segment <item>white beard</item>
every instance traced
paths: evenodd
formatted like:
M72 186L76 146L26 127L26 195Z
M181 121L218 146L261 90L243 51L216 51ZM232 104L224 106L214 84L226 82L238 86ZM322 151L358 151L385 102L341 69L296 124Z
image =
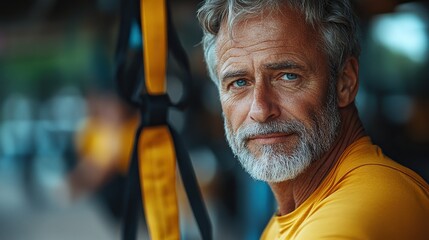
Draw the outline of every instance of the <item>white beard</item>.
M264 123L259 123L255 122L247 125L243 125L239 127L236 133L232 133L230 121L224 117L224 125L227 140L234 154L238 159L243 167L254 179L269 182L279 182L296 178L300 174L314 161L326 152L335 141L338 131L340 123L339 111L336 107L336 98L335 94L329 94L328 101L324 108L313 115L310 120L310 127L306 127L303 123L297 120L275 120ZM298 141L292 149L291 144L281 143L258 146L257 153L252 153L249 148L248 141L249 137L271 133L279 133L294 134L298 136Z

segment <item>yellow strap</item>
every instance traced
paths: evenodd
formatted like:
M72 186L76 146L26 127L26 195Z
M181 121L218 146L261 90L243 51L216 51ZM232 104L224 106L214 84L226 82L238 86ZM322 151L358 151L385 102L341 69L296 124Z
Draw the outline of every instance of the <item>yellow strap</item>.
M144 50L144 66L147 92L152 95L158 95L166 92L165 75L166 71L167 43L166 22L166 8L164 0L141 0L141 18L143 31L142 31L144 42L143 40Z
M179 239L180 235L178 220L176 186L175 182L176 178L175 163L175 155L173 142L168 127L164 126L144 128L140 138L139 145L140 153L139 157L140 167L141 184L143 188L144 207L150 235L152 240Z
M174 146L169 130L167 126L159 126L144 128L140 137L139 146L140 175L142 190L142 196L149 233L152 240L173 240L180 239L180 234L178 216L178 207L176 189L176 170ZM165 0L141 0L141 15L144 52L144 64L147 93L151 95L158 95L166 93L166 59L167 55L166 12Z

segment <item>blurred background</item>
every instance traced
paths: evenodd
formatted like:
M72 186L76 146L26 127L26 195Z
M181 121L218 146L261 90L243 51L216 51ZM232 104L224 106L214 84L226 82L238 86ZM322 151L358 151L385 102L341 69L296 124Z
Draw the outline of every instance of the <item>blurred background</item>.
M70 1L48 0L17 0L0 2L0 239L16 240L27 239L120 239L120 217L123 186L133 134L138 118L134 110L118 97L114 77L114 54L119 28L119 0L80 0ZM419 173L424 179L429 180L429 13L429 4L423 1L384 0L380 1L354 0L354 4L361 21L361 34L362 50L360 73L361 86L358 94L357 103L365 127L375 143L379 144L388 156ZM172 19L190 59L193 77L190 88L191 105L184 111L170 110L169 120L180 133L191 156L213 225L216 239L257 239L276 206L269 188L264 184L250 179L233 157L224 139L220 107L216 88L207 77L200 42L202 34L195 16L200 0L172 1ZM200 239L182 189L179 184L179 193L183 239ZM179 97L183 88L172 70L169 74L169 92L173 99ZM139 221L139 239L148 239L143 221Z

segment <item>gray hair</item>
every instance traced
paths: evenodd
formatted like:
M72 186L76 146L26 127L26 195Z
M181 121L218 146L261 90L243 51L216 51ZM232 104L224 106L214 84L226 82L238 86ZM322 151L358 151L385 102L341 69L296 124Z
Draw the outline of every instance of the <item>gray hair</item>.
M360 47L357 33L358 25L349 0L248 0L206 0L197 13L200 24L202 26L204 34L202 42L206 61L209 74L212 80L218 85L218 79L216 73L216 69L217 61L215 52L217 36L221 25L225 20L230 29L233 25L247 16L261 14L264 10L275 11L285 4L292 8L297 10L303 14L306 22L317 29L321 35L321 46L328 58L331 77L331 79L337 79L337 75L342 69L347 58L352 56L358 58L360 53Z

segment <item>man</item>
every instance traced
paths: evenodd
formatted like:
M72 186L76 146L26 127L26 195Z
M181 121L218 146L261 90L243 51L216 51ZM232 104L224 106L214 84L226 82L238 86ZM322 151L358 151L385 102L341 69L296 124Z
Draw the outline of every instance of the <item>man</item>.
M263 239L429 239L429 186L415 173L384 156L380 149L374 145L364 131L354 101L358 87L358 60L360 49L356 34L357 21L347 0L318 1L314 0L257 0L253 1L237 0L206 0L197 14L204 31L203 46L210 76L218 86L225 122L227 140L243 167L253 178L268 182L278 203L278 210L262 234Z

